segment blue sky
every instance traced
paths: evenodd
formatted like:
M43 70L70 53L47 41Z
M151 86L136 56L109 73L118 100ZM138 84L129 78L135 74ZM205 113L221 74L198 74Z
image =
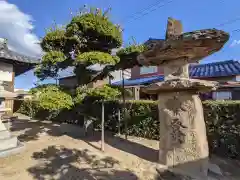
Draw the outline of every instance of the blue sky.
M113 22L121 24L124 29L124 41L126 45L130 41L132 36L140 43L145 41L149 38L164 38L167 18L171 17L182 20L184 31L189 31L207 28L216 28L224 30L231 34L231 38L222 51L219 52L203 60L204 63L209 62L233 59L240 59L240 32L232 32L236 29L240 28L240 14L239 12L240 0L202 0L200 1L186 0L124 0L47 0L8 0L8 2L16 5L22 12L31 16L33 20L32 24L35 28L31 31L39 38L44 36L45 30L43 29L50 27L53 21L59 24L65 24L71 19L70 9L75 12L85 4L92 5L96 7L106 8L110 7L112 8L111 15ZM37 81L32 72L29 72L16 78L15 87L18 88L29 88L33 86L33 81ZM239 21L229 22L239 17ZM158 2L163 2L156 5L152 6ZM228 24L216 26L228 22ZM144 9L148 9L145 11L141 11Z

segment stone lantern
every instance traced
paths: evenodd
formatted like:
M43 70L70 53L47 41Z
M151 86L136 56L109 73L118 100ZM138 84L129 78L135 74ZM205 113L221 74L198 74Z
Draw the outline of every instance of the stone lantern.
M12 104L13 105L13 98L17 96L17 94L12 92L14 92L14 83L15 77L24 73L31 69L41 61L38 59L26 56L13 51L8 48L8 43L7 39L0 38L0 157L6 156L20 151L22 149L23 145L18 141L17 137L12 136L8 130L5 126L2 121L2 117L4 113L13 110L13 106L8 106L10 108L6 108L5 103L6 101L11 102L10 105Z
M148 49L138 56L138 62L144 66L152 65L163 66L165 78L163 82L154 83L146 87L144 91L150 94L158 94L158 101L160 128L160 138L159 163L162 164L171 171L178 174L186 175L190 177L203 180L208 178L208 160L209 152L203 110L201 101L198 95L199 92L214 90L218 85L216 82L194 79L189 79L188 67L190 63L194 63L211 54L220 50L229 39L229 35L223 31L214 29L201 30L187 33L183 33L181 22L173 19L169 17L166 36L166 40L158 39L150 39L145 44Z
M2 121L2 117L7 111L11 111L11 108L5 108L5 100L6 98L11 99L15 98L18 95L15 93L4 90L4 88L2 84L2 82L0 82L0 157L2 157L12 153L15 153L21 150L23 146L18 140L17 137L11 135L11 134Z

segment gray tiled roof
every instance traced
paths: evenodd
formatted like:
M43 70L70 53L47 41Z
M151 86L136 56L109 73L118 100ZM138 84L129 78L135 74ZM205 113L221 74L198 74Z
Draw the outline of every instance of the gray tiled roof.
M190 65L189 70L190 68L190 76L193 78L203 78L216 77L220 77L233 76L240 75L240 65L239 61L229 60L227 61L218 62L205 64Z
M5 59L19 62L24 63L32 64L36 64L40 63L40 59L38 59L26 56L10 50L8 49L6 41L2 42L0 40L0 59Z
M191 78L208 78L221 77L236 76L240 75L240 61L229 60L228 61L224 61L212 63L204 64L191 64L189 67L189 74ZM140 78L134 79L125 79L124 82L125 86L130 86L143 85L150 84L156 82L163 81L164 79L164 75L162 74L158 75ZM122 81L118 81L111 84L116 86L120 86L122 85Z

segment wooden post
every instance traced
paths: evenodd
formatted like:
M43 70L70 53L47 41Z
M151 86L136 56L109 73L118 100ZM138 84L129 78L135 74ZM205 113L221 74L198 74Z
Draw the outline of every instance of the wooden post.
M9 87L11 92L14 92L14 88L15 78L15 70L13 66L12 78L12 82L10 82L10 87ZM8 102L6 103L9 108L11 108L11 111L7 113L10 115L14 115L13 114L14 100L4 100Z
M30 109L31 113L30 111L31 115L30 118L33 119L33 106L32 108L33 104L33 100L32 102L31 100Z
M120 129L121 121L121 112L119 107L118 112L118 134L120 137L121 133Z
M101 131L101 150L104 151L105 150L104 147L105 143L104 136L104 101L102 101L102 116Z
M122 70L122 92L123 106L123 119L125 123L124 122L125 126L125 139L127 139L127 132L128 126L127 128L128 124L126 116L126 108L125 95L125 91L124 76L124 70Z

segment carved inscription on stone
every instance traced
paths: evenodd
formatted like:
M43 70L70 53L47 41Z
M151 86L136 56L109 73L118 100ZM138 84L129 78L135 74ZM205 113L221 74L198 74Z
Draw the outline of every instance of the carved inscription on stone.
M191 126L194 116L192 116L193 110L194 112L193 106L194 108L192 101L188 100L182 101L181 98L176 96L171 99L168 99L164 106L166 107L164 110L166 120L169 127L167 128L170 130L171 140L172 145L179 145L179 146L185 143L186 143L186 138L188 134L188 129L192 127Z
M198 119L197 114L197 109L193 96L189 95L181 94L182 93L173 95L173 97L169 97L165 99L163 108L161 109L163 114L164 122L166 128L165 135L166 136L162 142L166 144L162 146L167 151L165 151L167 158L166 163L173 166L187 162L196 161L194 160L201 159L202 154L201 149L199 146L199 136L201 136L198 131L198 125L200 121L203 121L203 119ZM165 136L162 133L161 136Z

